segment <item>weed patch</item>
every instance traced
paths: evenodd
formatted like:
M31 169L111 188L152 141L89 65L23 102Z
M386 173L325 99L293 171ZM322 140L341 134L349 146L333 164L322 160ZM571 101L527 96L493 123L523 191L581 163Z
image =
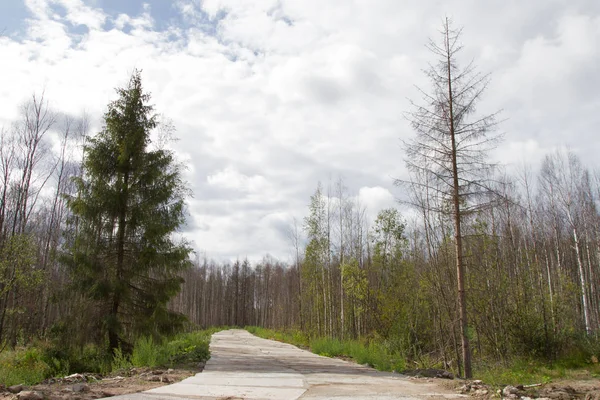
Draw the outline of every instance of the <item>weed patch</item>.
M342 341L337 339L327 338L311 338L297 330L281 332L257 327L245 327L249 332L263 338L285 342L298 346L308 348L314 353L325 356L332 357L347 357L352 359L359 364L366 364L382 371L402 371L405 367L405 361L401 354L390 349L385 342L349 340Z
M39 382L46 378L53 369L42 359L42 352L36 348L28 348L26 349L18 349L11 351L6 351L0 354L0 383L8 386L20 384L31 385Z

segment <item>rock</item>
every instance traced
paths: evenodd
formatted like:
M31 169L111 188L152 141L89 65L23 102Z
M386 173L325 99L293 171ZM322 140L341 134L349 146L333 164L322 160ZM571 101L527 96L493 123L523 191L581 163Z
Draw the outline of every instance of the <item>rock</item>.
M458 392L463 393L467 393L471 391L471 386L470 384L466 384L462 386L458 389Z
M486 395L490 392L486 389L479 389L474 392L475 395Z
M446 379L454 379L454 378L453 374L447 371L442 371L437 374L436 375L437 378Z
M65 381L72 382L78 382L85 381L86 379L84 375L77 373L70 375L63 378Z
M104 391L101 392L101 393L103 397L111 397L115 396L115 394L110 392Z
M166 372L166 373L170 374L168 373L172 373L175 371L171 368L169 368Z
M577 391L573 388L570 386L566 386L562 389L566 392L570 394L577 394Z
M72 391L77 393L82 392L86 392L90 390L89 386L87 384L81 383L80 384L76 384L71 387Z
M17 395L17 399L22 400L44 400L44 396L41 392L33 391L22 391Z
M164 371L160 370L153 370L152 373L154 375L160 375L164 374Z
M23 389L23 385L14 385L7 388L7 390L11 393L16 394L22 391Z
M162 376L161 379L161 380L163 383L167 383L168 384L173 382L173 380L166 376Z
M512 395L518 395L520 391L519 390L519 389L513 386L510 385L505 387L502 390L502 394L504 397L508 397Z
M555 390L557 391L552 391L546 394L547 397L552 400L570 400L576 398L575 394L571 394L566 391L560 390Z
M481 385L484 383L480 380L474 380L472 383L472 384L477 385Z
M161 376L155 375L153 375L147 378L147 380L151 382L161 382Z
M585 399L586 400L600 400L600 391L596 390L597 391L592 391L586 394Z

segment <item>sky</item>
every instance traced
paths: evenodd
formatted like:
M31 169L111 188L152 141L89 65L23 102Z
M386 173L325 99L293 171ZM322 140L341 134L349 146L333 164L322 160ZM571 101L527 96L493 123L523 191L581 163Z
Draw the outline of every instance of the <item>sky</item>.
M294 217L301 223L319 180L325 186L342 176L349 194L366 207L371 218L382 208L397 206L401 189L393 185L394 178L406 178L402 141L415 135L405 117L412 99L419 100L417 87L429 88L423 71L434 59L425 47L429 37L436 38L445 15L463 28L461 63L473 60L481 73L491 73L491 83L478 108L482 114L502 109L500 130L506 138L490 157L507 165L509 170L528 162L536 169L545 154L567 146L590 168L598 167L600 111L600 0L459 0L453 1L375 0L126 0L0 0L0 129L18 118L19 105L42 90L54 109L76 117L85 111L91 117L93 130L99 131L107 104L116 97L114 89L125 85L133 69L142 69L143 85L151 92L156 111L173 121L178 141L173 144L180 160L186 164L185 177L194 195L188 202L188 221L183 230L196 249L215 259L260 258L267 253L284 260L290 257L292 246L286 234Z

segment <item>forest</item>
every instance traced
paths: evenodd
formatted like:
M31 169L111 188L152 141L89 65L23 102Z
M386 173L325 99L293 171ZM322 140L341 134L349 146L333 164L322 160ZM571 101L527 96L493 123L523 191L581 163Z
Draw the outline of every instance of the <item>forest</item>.
M471 64L461 68L457 60L459 33L446 22L440 40L428 44L434 61L427 72L431 85L407 112L416 139L405 144L404 158L411 178L395 180L400 195L398 207L381 210L373 221L342 178L316 183L314 193L307 200L307 217L290 223L288 235L290 260L278 260L268 255L255 264L244 258L223 264L197 253L178 231L186 219L185 202L190 194L174 151L168 146L173 129L159 120L148 94L142 88L142 72L136 71L107 107L101 132L90 132L87 116L68 117L53 109L45 93L33 95L20 109L20 119L0 130L0 353L30 346L40 346L57 361L69 359L73 371L79 359L92 356L106 361L132 353L137 339L147 336L158 342L172 334L219 326L260 327L314 337L375 343L401 359L400 365L436 366L470 377L486 365L506 365L525 359L550 364L565 361L583 368L600 355L600 172L582 163L576 153L562 148L546 155L540 167L523 165L510 171L489 161L489 152L501 138L499 114L477 115L475 105L483 96L490 76L479 74Z

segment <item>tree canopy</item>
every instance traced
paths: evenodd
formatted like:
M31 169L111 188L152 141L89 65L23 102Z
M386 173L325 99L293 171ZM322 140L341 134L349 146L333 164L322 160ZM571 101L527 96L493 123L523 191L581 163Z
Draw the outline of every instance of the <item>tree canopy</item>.
M117 89L118 99L110 103L104 118L104 128L85 145L82 176L76 178L77 192L68 200L72 215L72 227L69 250L65 259L71 268L75 285L83 295L93 300L110 350L128 346L131 340L141 334L158 334L174 329L181 318L167 309L167 301L179 291L182 280L179 273L190 265L189 256L191 250L185 242L177 242L174 235L184 220L184 198L186 191L180 169L171 150L152 148L151 132L157 127L157 118L153 106L149 105L150 95L143 90L140 71L135 71L126 87Z

